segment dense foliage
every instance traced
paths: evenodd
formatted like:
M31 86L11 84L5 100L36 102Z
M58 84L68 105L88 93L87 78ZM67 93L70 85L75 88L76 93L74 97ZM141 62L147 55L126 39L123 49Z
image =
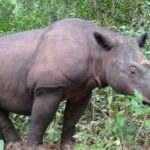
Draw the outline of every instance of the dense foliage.
M144 31L148 31L150 35L150 4L149 0L134 1L132 0L77 0L27 0L0 0L0 34L2 35L13 32L35 28L39 28L47 26L57 20L70 17L77 17L90 20L100 25L107 26L116 31L121 32L124 34L135 36ZM87 110L77 126L77 134L74 136L78 142L77 149L105 150L138 149L143 150L150 145L150 107L142 104L142 99L140 94L136 91L134 96L125 96L117 94L109 87L103 90L94 89L92 100ZM58 143L60 136L64 105L65 102L61 104L54 120L48 128L45 134L45 141L51 141L54 143ZM29 118L12 114L10 116L15 124L17 129L21 132L25 134L26 126ZM148 40L143 52L147 58L150 58L150 41ZM0 147L3 147L3 141L0 141Z

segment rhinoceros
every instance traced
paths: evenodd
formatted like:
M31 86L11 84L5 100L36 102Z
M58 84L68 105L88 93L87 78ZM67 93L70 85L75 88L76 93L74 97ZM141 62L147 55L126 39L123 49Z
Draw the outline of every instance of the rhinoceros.
M0 37L0 126L1 138L3 137L7 144L12 143L12 146L21 146L17 144L21 139L14 127L8 116L10 112L25 115L31 116L28 133L27 143L26 148L35 150L40 147L45 148L42 145L42 140L44 132L52 120L59 105L64 100L66 100L66 104L60 146L62 150L71 150L75 149L73 136L75 131L75 126L85 109L90 99L92 90L97 87L103 88L109 85L118 92L129 95L133 94L135 89L141 92L145 103L150 103L150 62L144 58L140 50L144 45L147 37L147 33L141 34L138 38L134 38L111 31L109 29L95 25L95 24L85 20L75 18L71 18L58 21L46 28L26 31L11 34Z

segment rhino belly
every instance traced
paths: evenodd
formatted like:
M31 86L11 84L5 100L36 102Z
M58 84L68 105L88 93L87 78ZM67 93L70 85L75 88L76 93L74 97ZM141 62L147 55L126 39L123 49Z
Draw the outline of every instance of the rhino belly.
M0 92L0 109L2 109L8 112L11 112L24 115L30 115L33 102L33 100L31 96L29 96L28 92L24 91L24 92L18 88L19 89L11 90L10 89L6 91L3 88Z

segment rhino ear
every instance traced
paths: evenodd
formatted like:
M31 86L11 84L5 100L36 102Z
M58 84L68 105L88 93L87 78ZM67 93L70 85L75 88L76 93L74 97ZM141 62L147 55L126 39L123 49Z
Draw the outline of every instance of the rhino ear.
M145 44L147 37L147 32L146 32L142 34L141 34L139 38L137 40L139 47L141 47L142 48Z
M105 49L107 50L111 50L112 46L113 46L112 43L111 39L107 37L106 36L101 34L97 32L92 33L94 34L94 37L98 43L99 44Z

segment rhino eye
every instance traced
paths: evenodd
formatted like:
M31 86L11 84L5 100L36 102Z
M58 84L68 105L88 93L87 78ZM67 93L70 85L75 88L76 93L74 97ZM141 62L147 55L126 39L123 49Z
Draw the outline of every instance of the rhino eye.
M131 66L130 69L130 77L133 78L137 77L137 68L135 66Z
M136 72L136 68L132 66L131 68L130 66L130 73L135 74Z

